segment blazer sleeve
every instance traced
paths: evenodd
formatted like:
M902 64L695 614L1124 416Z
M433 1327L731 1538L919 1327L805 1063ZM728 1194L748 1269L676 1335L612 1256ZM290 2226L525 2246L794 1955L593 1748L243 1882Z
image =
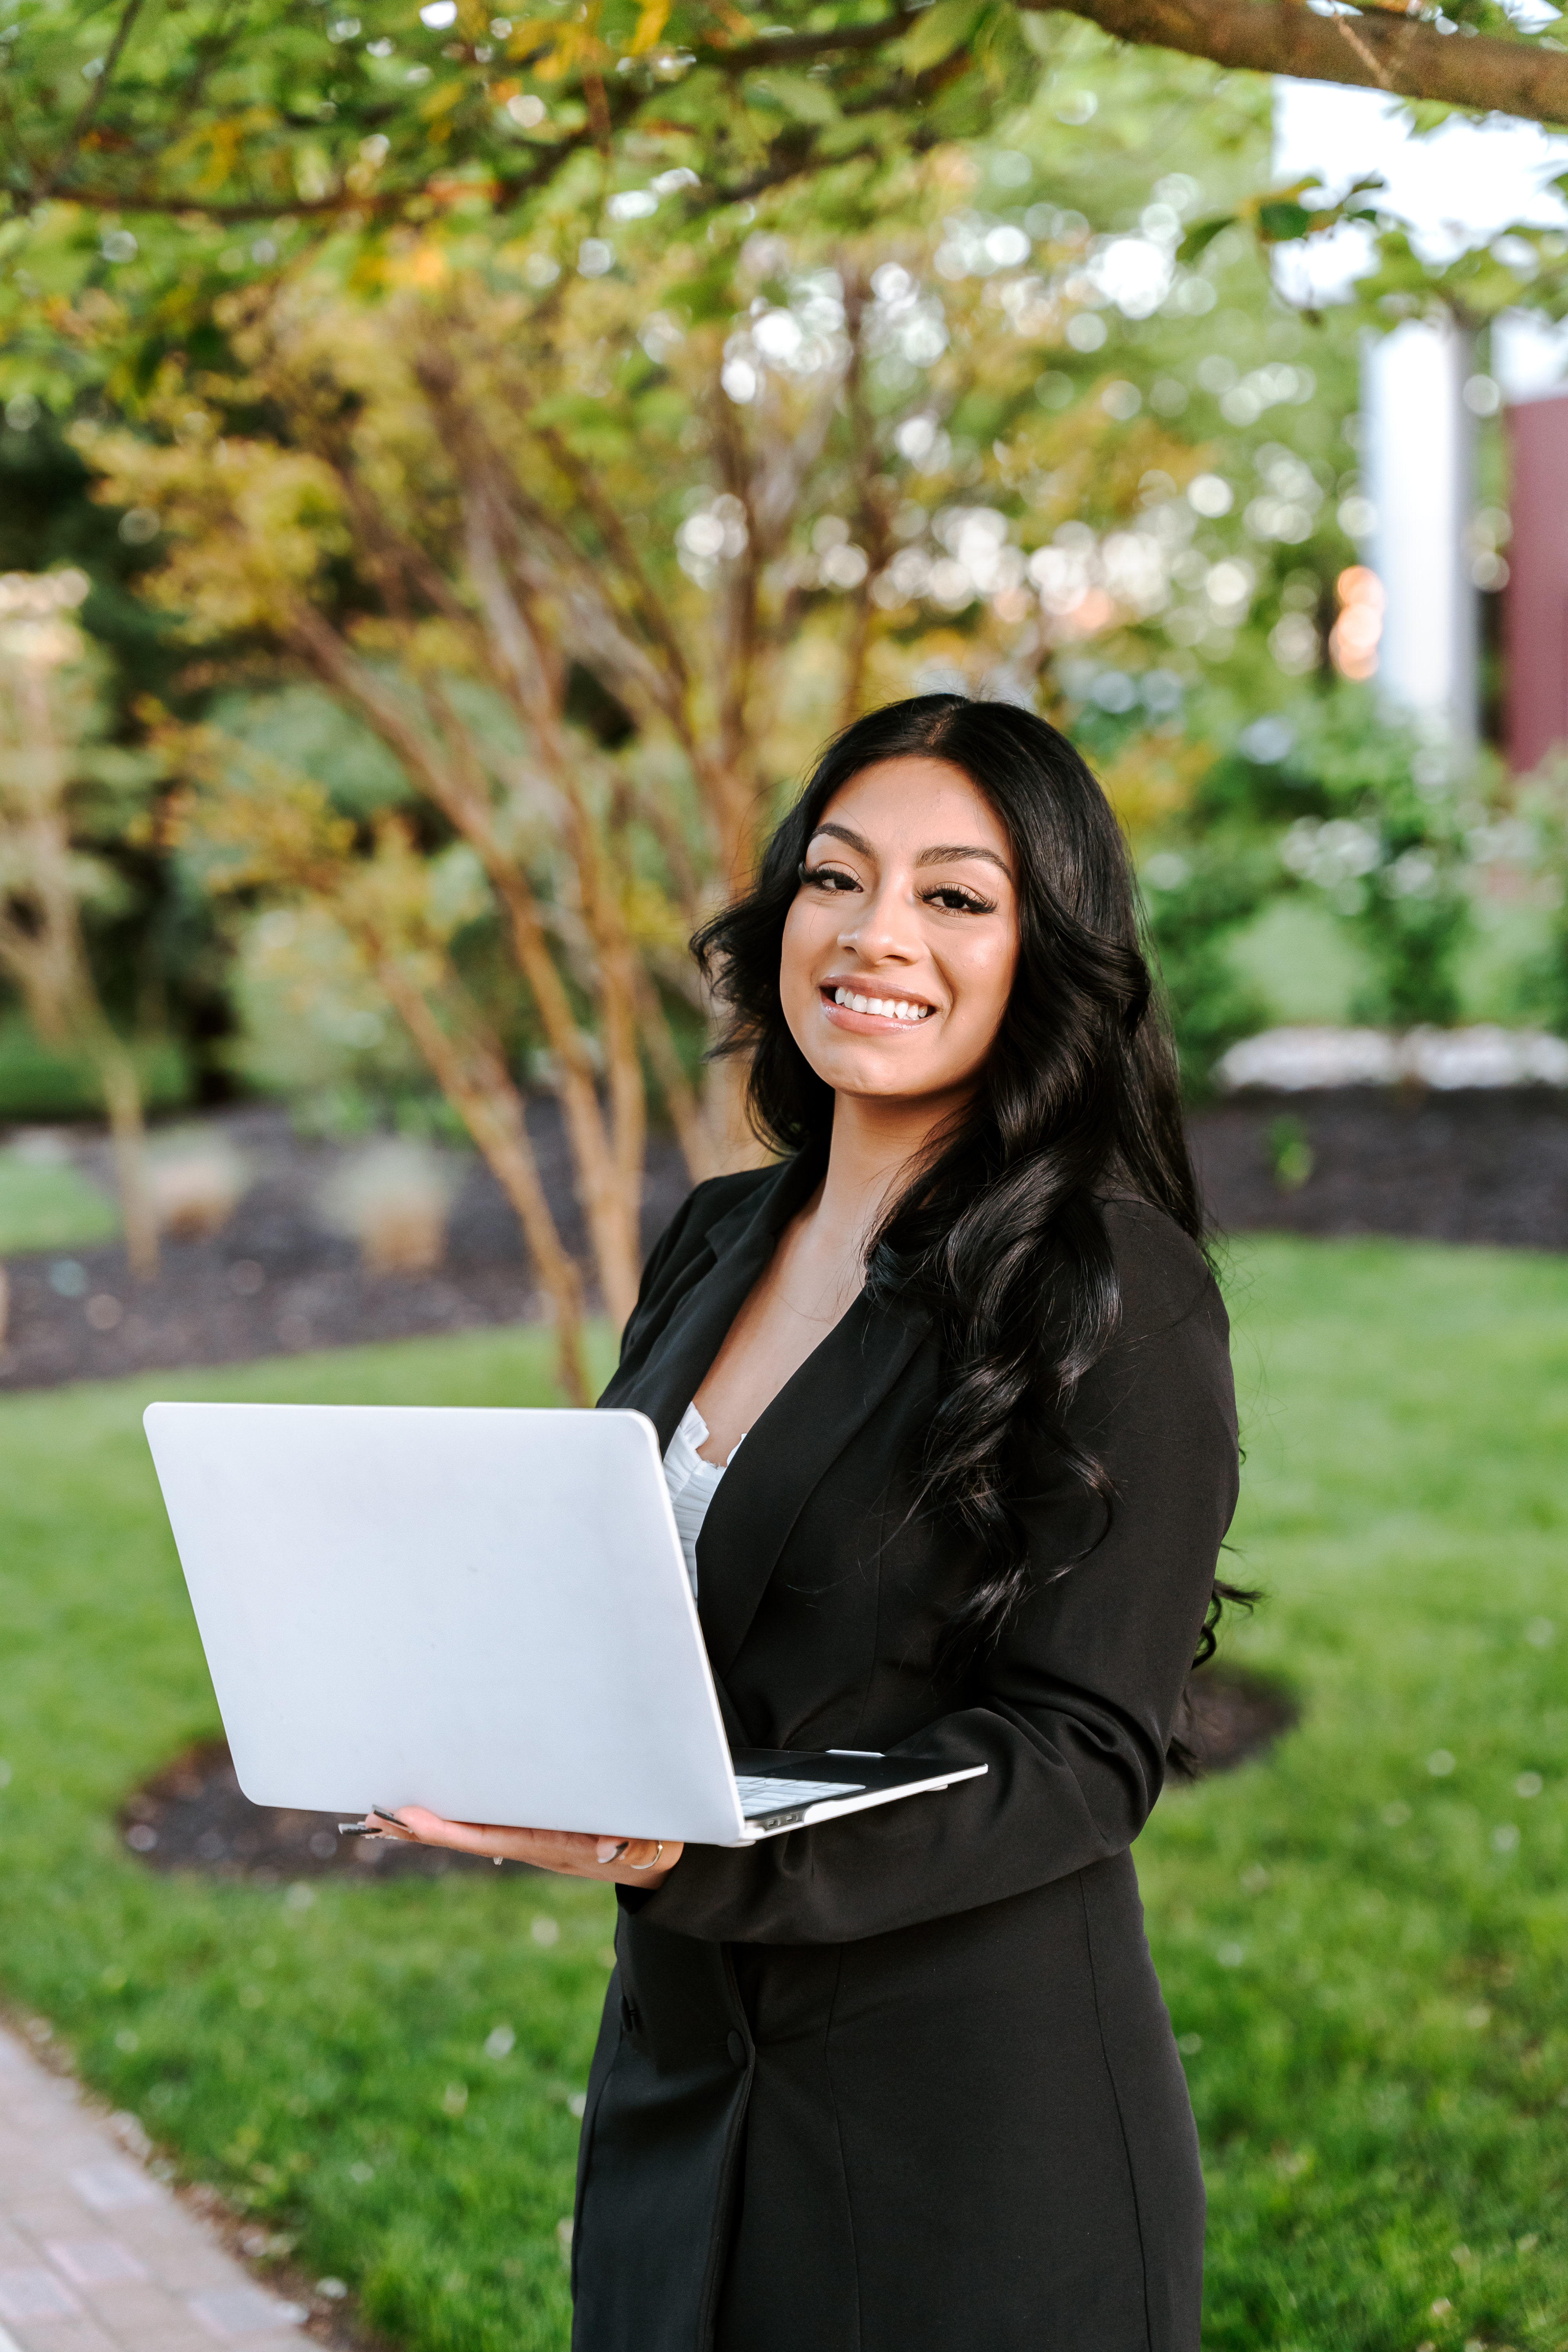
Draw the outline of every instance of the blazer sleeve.
M1039 1495L1024 1505L1037 1589L978 1675L975 1700L904 1742L907 1751L988 1768L984 1778L737 1850L690 1846L658 1891L622 1898L652 1924L707 1940L803 1944L850 1941L1005 1899L1124 1852L1138 1835L1162 1788L1172 1727L1207 1610L1218 1552L1237 1499L1237 1437L1226 1310L1206 1265L1170 1219L1132 1202L1107 1209L1124 1298L1118 1339L1082 1384L1068 1420L1074 1433L1110 1471L1116 1496L1108 1516L1041 1446Z

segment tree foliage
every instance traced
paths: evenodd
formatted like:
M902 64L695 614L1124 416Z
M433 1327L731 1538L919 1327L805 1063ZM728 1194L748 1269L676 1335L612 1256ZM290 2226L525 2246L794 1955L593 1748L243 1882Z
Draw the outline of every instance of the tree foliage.
M68 569L44 575L7 574L0 579L0 973L17 990L44 1044L91 1067L107 1113L115 1148L128 1253L133 1273L149 1279L158 1269L158 1239L144 1166L141 1090L132 1054L105 1013L88 956L83 908L113 895L116 877L93 851L104 831L120 831L142 810L152 765L105 744L84 642L71 617L89 590L86 574Z
M1268 187L1267 86L1054 16L951 0L897 16L826 7L763 27L735 8L597 7L509 21L436 0L420 16L285 9L241 46L199 5L144 0L145 15L17 16L10 95L35 76L0 241L1 389L18 433L47 404L64 415L161 620L160 742L193 781L180 854L247 908L289 907L328 935L402 1029L512 1198L556 1311L573 1382L582 1285L542 1196L525 1112L531 1083L559 1094L599 1293L619 1315L636 1286L639 1180L650 1101L672 1120L697 1176L736 1150L736 1105L692 1068L704 1025L682 948L692 925L746 871L757 828L824 735L868 703L939 683L1015 696L1063 719L1094 757L1141 856L1194 1081L1257 1012L1231 973L1226 940L1289 876L1265 791L1227 804L1224 749L1256 713L1328 681L1334 587L1366 525L1354 427L1358 331L1441 299L1474 323L1520 297L1562 308L1565 261L1550 236L1426 270L1365 184L1332 209L1310 187ZM213 710L212 688L271 696L305 681L377 749L395 785L363 797L334 754L288 760ZM1363 215L1377 250L1365 305L1296 311L1270 275L1276 248Z
M112 213L195 215L233 226L292 218L418 216L468 196L509 211L552 185L584 159L637 158L655 174L691 171L703 205L736 203L851 157L882 163L953 136L972 135L1087 18L1119 41L1191 54L1220 65L1383 89L1408 98L1556 121L1568 121L1568 61L1532 12L1479 0L1399 12L1375 5L1320 16L1282 0L1076 0L1071 12L998 0L941 0L920 8L860 0L750 12L732 0L532 0L525 16L491 16L479 0L355 0L358 16L324 0L271 0L263 18L213 0L16 0L0 36L5 194L16 211L63 199Z

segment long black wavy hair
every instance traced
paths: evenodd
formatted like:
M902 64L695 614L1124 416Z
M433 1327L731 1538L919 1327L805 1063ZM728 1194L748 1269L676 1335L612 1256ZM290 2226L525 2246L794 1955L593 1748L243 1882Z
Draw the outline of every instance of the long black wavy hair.
M1110 1344L1121 1311L1119 1285L1100 1200L1108 1190L1128 1192L1164 1212L1202 1247L1205 1219L1187 1148L1173 1046L1141 944L1137 898L1125 844L1106 797L1079 753L1061 733L1026 709L944 692L909 698L863 716L832 741L797 801L769 839L752 890L704 926L692 949L728 1019L714 1051L749 1056L749 1112L761 1139L782 1151L826 1150L834 1092L812 1069L786 1025L779 992L782 937L807 846L832 796L865 768L910 754L946 761L967 774L1003 823L1015 854L1019 953L1009 1002L976 1093L959 1119L940 1134L884 1217L868 1249L867 1286L873 1298L924 1309L939 1338L950 1375L925 1444L921 1501L977 1538L984 1570L948 1631L949 1645L969 1650L995 1640L1030 1588L1026 1534L1014 1501L1026 1439L1044 1423L1071 1471L1110 1511L1115 1502L1103 1465L1069 1437L1064 1415L1083 1377ZM1220 1601L1248 1597L1217 1582L1197 1662L1211 1654Z

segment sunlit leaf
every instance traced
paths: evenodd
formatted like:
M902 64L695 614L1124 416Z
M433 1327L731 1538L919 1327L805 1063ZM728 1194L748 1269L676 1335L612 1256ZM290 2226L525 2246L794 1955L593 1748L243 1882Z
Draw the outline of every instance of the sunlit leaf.
M934 0L934 5L921 13L902 43L903 60L907 70L917 75L941 63L968 40L984 10L974 0Z
M672 0L644 0L627 52L631 56L645 56L657 47L663 35L671 12Z
M1237 215L1233 213L1212 216L1195 224L1185 235L1177 249L1177 257L1184 264L1189 266L1198 258L1225 229L1233 225Z
M1256 219L1259 230L1268 242L1288 242L1305 236L1315 226L1321 226L1321 216L1315 215L1300 204L1293 201L1268 201L1257 207Z

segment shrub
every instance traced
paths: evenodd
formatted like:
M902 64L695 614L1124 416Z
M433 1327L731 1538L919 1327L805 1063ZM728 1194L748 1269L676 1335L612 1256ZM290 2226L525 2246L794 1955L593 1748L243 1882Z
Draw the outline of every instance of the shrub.
M1367 961L1369 977L1352 1010L1356 1019L1400 1029L1426 1023L1450 1026L1460 1013L1458 961L1472 932L1475 873L1469 837L1483 824L1495 789L1484 759L1432 727L1383 717L1364 688L1343 688L1299 708L1261 749L1256 767L1279 766L1280 784L1300 809L1279 842L1283 866L1300 887L1321 893Z

